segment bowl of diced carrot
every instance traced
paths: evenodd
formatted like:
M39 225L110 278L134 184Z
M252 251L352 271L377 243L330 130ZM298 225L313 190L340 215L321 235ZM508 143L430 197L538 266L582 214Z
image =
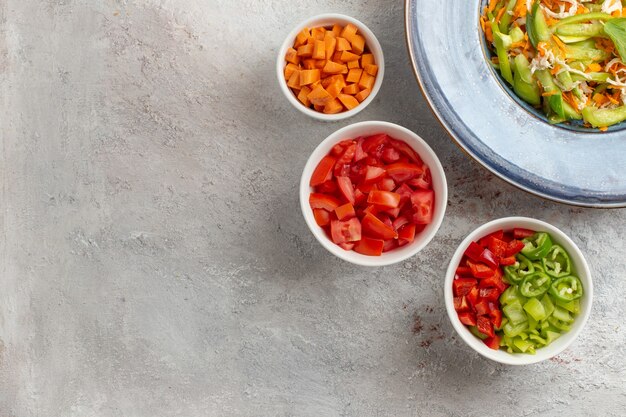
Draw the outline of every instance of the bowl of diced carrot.
M316 119L327 121L334 121L351 117L366 107L376 96L382 83L384 72L384 59L381 46L374 34L361 22L351 17L339 14L324 14L305 20L295 27L285 40L279 51L277 59L277 74L280 88L295 108Z

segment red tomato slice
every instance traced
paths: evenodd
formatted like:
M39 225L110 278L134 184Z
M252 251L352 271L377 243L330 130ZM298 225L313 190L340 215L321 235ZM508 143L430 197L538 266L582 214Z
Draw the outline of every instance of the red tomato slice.
M416 225L414 224L407 224L399 230L398 231L398 239L405 240L403 241L411 242L413 241L415 237Z
M394 191L399 194L400 194L401 197L400 206L403 206L405 202L409 201L413 192L413 191L408 185L404 184L402 184Z
M394 221L392 225L393 228L398 231L401 228L409 223L409 219L407 217L403 216L398 216Z
M365 177L364 181L367 183L371 183L376 181L383 177L385 173L385 169L378 167L368 165L365 172Z
M312 209L324 209L328 211L334 211L334 209L340 205L339 200L332 196L326 194L318 193L311 193L309 198L309 202Z
M413 220L415 224L428 224L432 222L434 201L434 192L431 190L420 190L412 192L411 199L414 211Z
M455 296L463 296L469 294L472 288L476 288L477 280L472 278L458 278L453 281L453 291Z
M379 214L378 213L381 209L380 207L373 205L369 205L363 210L364 215L368 213L369 213L373 215Z
M321 160L315 169L312 175L310 182L310 186L315 186L323 183L331 179L332 179L332 170L336 162L335 158L329 155L327 155Z
M478 316L477 321L477 327L480 332L486 335L492 339L495 335L493 325L490 320L487 316L482 316L477 313Z
M367 195L362 192L358 189L357 189L354 191L355 199L354 205L359 205L367 200Z
M369 213L366 213L362 220L363 233L368 236L375 238L384 239L394 239L398 237L397 233L392 227L388 226L382 221L375 216Z
M337 177L337 184L342 197L351 204L355 204L356 199L355 195L355 191L353 187L352 183L349 177L343 176L339 176L341 177Z
M333 180L329 180L315 187L315 192L317 192L327 194L334 194L337 190L337 185L335 181Z
M420 189L427 190L432 188L432 179L429 168L425 167L424 172L420 175L408 181L407 180L407 184Z
M389 139L388 135L384 134L378 134L370 136L365 138L362 147L364 151L371 154L371 153L375 152L377 148L381 145L386 144Z
M347 251L349 251L353 249L355 245L355 243L340 243L342 244L338 244L341 248Z
M387 252L398 247L398 241L395 239L384 240L383 251L383 252Z
M366 237L362 237L362 239L356 243L354 247L354 251L365 255L374 256L379 256L383 253L384 241L379 239L373 239Z
M387 163L391 163L396 162L400 159L400 154L396 149L392 147L386 146L383 150L381 158Z
M346 220L356 216L355 210L352 204L351 203L347 203L345 204L340 206L335 209L335 212L337 216L338 220Z
M376 190L369 193L367 201L370 204L374 204L385 207L390 208L394 208L398 207L400 202L401 196L398 194L393 192Z
M395 219L399 214L400 212L400 208L398 207L399 208L387 209L383 211L388 214Z
M378 185L380 190L387 191L393 191L396 186L396 185L393 179L389 178L383 178L379 181Z
M351 242L355 242L361 240L361 224L357 218L353 218L347 221L331 220L331 235L333 242L337 244Z
M536 233L533 230L521 228L514 228L513 231L513 235L514 239L523 239L531 236Z
M339 158L336 163L334 169L334 174L337 178L337 176L347 176L350 171L350 164L354 157L356 149L356 143L350 143L345 149L343 153Z
M387 166L386 169L389 176L399 183L402 183L421 174L423 171L421 167L410 163L397 162Z
M313 209L314 218L315 218L317 224L321 227L327 226L330 222L330 213L327 211L323 209Z
M491 349L495 350L499 350L501 337L496 334L495 333L493 337L489 337L483 340L484 343Z
M367 153L364 151L362 146L364 141L364 137L358 137L356 141L356 146L354 158L354 162L356 162L361 160L367 157Z
M406 155L413 162L419 164L417 165L422 165L423 163L416 151L411 148L408 144L402 141L390 138L389 143L396 149L400 152Z
M470 326L474 326L477 324L476 320L476 316L474 313L470 312L462 312L458 314L459 320L464 324Z

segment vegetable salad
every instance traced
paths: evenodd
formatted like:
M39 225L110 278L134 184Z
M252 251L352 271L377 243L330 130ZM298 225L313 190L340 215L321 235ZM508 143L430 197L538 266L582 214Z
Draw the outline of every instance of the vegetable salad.
M586 126L605 130L610 126L626 120L626 8L626 1L618 0L490 0L484 11L480 22L490 49L493 53L491 60L492 64L520 98L544 112L551 124L579 120Z

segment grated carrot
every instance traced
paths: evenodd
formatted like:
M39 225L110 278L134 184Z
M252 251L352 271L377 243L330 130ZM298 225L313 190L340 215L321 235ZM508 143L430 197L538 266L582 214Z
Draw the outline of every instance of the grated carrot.
M496 17L495 21L499 23L501 19L501 18L506 10L505 6L504 8L503 6L499 11Z
M608 129L608 127L604 126L605 127L600 127L599 130L603 132L606 132Z
M487 8L487 9L489 12L493 12L498 2L498 0L490 0L489 4Z
M552 70L549 72L553 75L556 75L561 68L560 65L556 64Z
M592 63L587 67L587 71L585 72L598 72L602 70L602 66L600 64L596 63Z
M554 35L551 36L561 51L566 52L566 47L562 41L556 36Z

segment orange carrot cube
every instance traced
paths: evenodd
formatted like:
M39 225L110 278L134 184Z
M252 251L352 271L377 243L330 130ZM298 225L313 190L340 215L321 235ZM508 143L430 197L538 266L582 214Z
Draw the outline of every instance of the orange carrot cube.
M358 106L359 102L356 98L351 95L344 94L340 94L339 93L338 98L343 105L344 106L349 110L350 110Z
M284 71L284 76L285 80L289 80L293 72L299 70L299 67L296 65L292 63L288 63L285 68Z
M336 45L337 42L335 37L328 35L332 33L331 31L327 31L326 34L324 41L325 45L325 58L327 59L331 59L335 51Z
M300 57L311 57L313 52L314 46L313 44L306 44L298 47L297 51L297 55Z
M308 86L304 86L300 91L297 97L299 101L303 103L305 106L310 107L311 103L309 99L308 100L308 95L311 91L311 90Z
M312 83L316 81L320 80L320 70L318 69L313 69L309 70L304 70L300 71L300 79L299 77L300 86L304 86Z
M308 70L313 69L315 69L317 61L313 59L310 58L302 60L302 64L303 68Z
M340 37L338 37L337 39L336 37L337 43L336 50L338 51L342 51L346 50L350 51L351 50L351 46L348 40L344 38Z
M300 60L300 59L297 54L297 51L293 48L289 48L286 53L285 58L286 61L293 64L298 65Z
M358 83L361 78L361 77L363 70L361 69L350 69L346 78L347 83Z
M314 50L313 48L312 58L317 60L321 59L325 59L326 56L325 51L325 42L322 40L316 40L314 44Z
M344 70L347 71L347 67L345 65L331 61L327 61L323 69L323 72L330 74L335 74L342 73Z
M360 90L357 84L355 82L354 84L350 84L344 87L343 86L342 92L345 94L353 95L357 94Z
M340 112L343 110L343 106L339 100L335 98L328 102L325 106L323 110L324 114L335 114Z
M300 85L299 80L300 70L294 70L287 83L288 86L293 89L300 89Z
M332 28L332 32L336 38L337 37L340 36L341 30L342 32L342 27L338 24L334 24Z
M308 95L308 99L315 105L324 106L333 99L331 96L321 85L317 85Z
M368 64L368 65L364 67L365 72L369 74L370 75L374 76L376 75L378 70L378 66L374 64Z
M369 53L365 53L367 54L363 54L361 58L361 67L364 68L365 68L365 66L372 64L376 63L375 62L373 54Z
M322 105L314 105L314 109L319 112L323 112L324 108L324 106Z
M310 32L308 28L304 28L301 32L299 32L297 36L294 45L295 49L296 48L306 43L309 37L310 38L311 37Z
M349 23L349 24L346 25L342 31L340 36L346 39L351 42L352 42L353 37L357 34L358 29L353 25Z
M354 96L360 102L362 102L368 97L371 92L371 90L369 89L366 89L362 90Z
M366 72L363 72L360 79L358 83L359 87L363 89L367 89L371 90L373 87L375 81L375 77L372 76Z
M353 69L358 68L356 69L360 68L359 61L360 60L352 60L354 61L349 61L347 64L348 69Z
M323 27L315 27L317 28L313 28L311 32L311 36L316 40L322 40L324 39L324 35L326 31L327 30Z
M364 52L365 46L365 40L363 36L359 35L354 35L350 41L352 48L352 52L358 55L360 55Z
M340 61L345 62L357 60L359 59L359 55L357 55L351 52L346 51L342 51L341 54Z

